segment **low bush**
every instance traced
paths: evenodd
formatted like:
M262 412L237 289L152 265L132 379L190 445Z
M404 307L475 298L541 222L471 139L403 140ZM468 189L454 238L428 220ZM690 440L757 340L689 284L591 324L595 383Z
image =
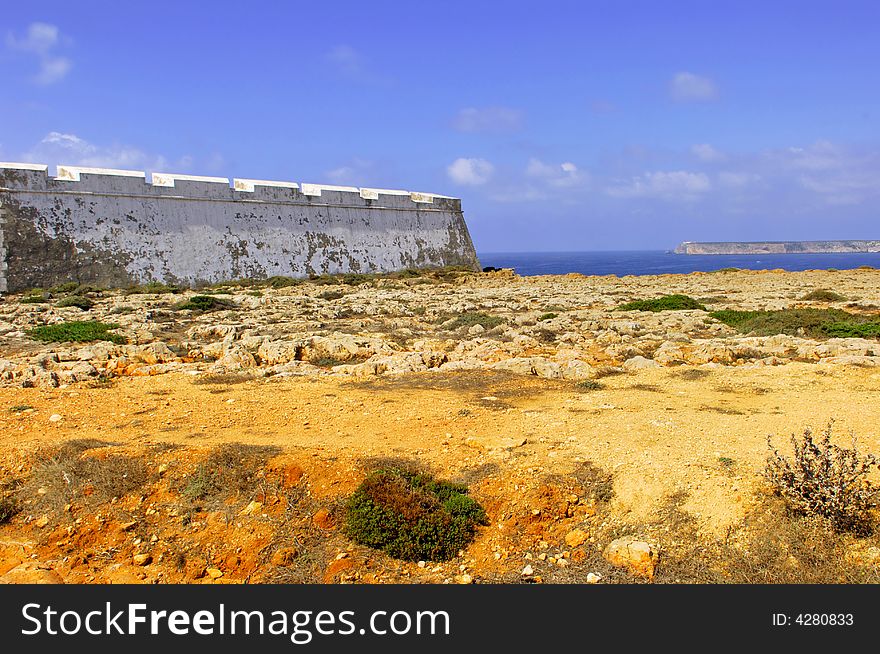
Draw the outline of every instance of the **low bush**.
M276 289L299 285L303 282L300 280L285 276L272 276L265 280L266 286Z
M234 496L243 501L249 501L255 496L260 486L264 467L269 458L279 453L279 448L272 446L257 446L238 443L228 443L215 448L208 456L185 481L179 489L184 497L194 502L205 502L218 504Z
M19 303L29 304L46 303L50 302L50 297L46 293L41 292L37 293L32 293L25 296L19 299Z
M369 475L351 497L346 506L345 533L357 543L383 551L393 557L405 560L449 560L472 541L478 525L488 524L485 512L480 504L468 496L466 486L445 481L438 481L426 473L393 468L379 470Z
M113 323L104 323L96 321L71 321L58 324L40 326L27 331L26 334L32 339L45 342L81 342L108 341L122 345L128 341L121 335L113 333L109 330L117 329L120 325Z
M79 295L70 295L61 299L56 303L56 307L75 307L85 311L90 309L94 306L94 302L87 297Z
M174 310L190 310L198 312L206 312L218 310L224 310L235 309L236 305L231 301L207 295L195 295L188 299L174 305Z
M706 310L705 306L701 304L696 300L686 295L678 294L674 294L652 299L632 301L618 306L616 310L621 311L649 311L654 312L678 310Z
M760 336L769 336L779 334L796 335L815 338L840 337L853 337L876 338L880 335L880 317L873 315L853 314L840 309L803 308L768 311L748 311L726 310L711 312L710 316L742 333Z
M817 289L806 294L801 299L807 301L836 302L847 301L846 297L833 291L825 289Z
M151 480L149 467L143 457L120 454L101 456L92 454L90 450L109 447L110 443L94 439L75 439L62 443L59 447L39 452L30 476L22 490L21 496L25 501L29 511L60 512L64 506L74 501L84 505L106 502L143 489Z
M0 524L4 524L10 521L19 510L18 502L12 497L2 497L0 500Z
M550 320L554 319L554 318L558 317L558 314L553 312L549 312L540 316L538 319L539 322Z
M467 312L458 316L448 325L448 329L452 330L464 327L469 327L479 324L485 329L490 329L505 323L504 319L481 312Z
M874 498L878 490L866 477L878 464L878 459L872 454L861 455L856 448L855 437L851 448L842 447L831 442L833 424L829 424L815 441L809 428L799 437L792 435L791 440L794 452L793 458L787 457L774 448L768 436L768 446L771 450L764 473L775 493L783 498L791 510L798 514L820 516L830 520L836 529L869 533L871 525L870 511L877 505Z
M183 289L177 285L167 284L160 282L148 282L147 284L132 286L122 292L126 295L139 294L151 294L180 293Z

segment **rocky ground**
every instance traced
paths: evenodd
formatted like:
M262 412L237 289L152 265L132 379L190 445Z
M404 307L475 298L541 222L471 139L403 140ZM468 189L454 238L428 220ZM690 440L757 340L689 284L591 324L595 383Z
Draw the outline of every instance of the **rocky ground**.
M4 496L17 498L17 513L0 528L0 581L128 582L409 581L435 582L788 581L875 580L880 552L876 536L837 535L831 539L790 517L763 490L761 475L769 434L782 447L790 434L834 420L836 434L854 433L865 451L880 452L875 409L880 388L880 341L742 335L700 310L657 312L614 310L624 302L675 293L690 295L711 309L769 309L832 306L870 315L880 310L880 270L848 271L742 271L640 277L516 276L508 272L477 274L456 273L375 279L359 284L323 279L279 288L231 285L172 294L89 291L92 308L59 307L55 296L36 303L8 295L0 306L0 428ZM474 543L451 562L401 562L349 542L340 526L342 504L367 472L390 457L427 466L439 476L465 482L490 515ZM36 326L92 319L115 324L127 343L39 343L27 333ZM177 308L179 303L199 293L226 305L208 312ZM801 299L816 289L832 289L847 299L831 304ZM221 484L205 470L225 470Z

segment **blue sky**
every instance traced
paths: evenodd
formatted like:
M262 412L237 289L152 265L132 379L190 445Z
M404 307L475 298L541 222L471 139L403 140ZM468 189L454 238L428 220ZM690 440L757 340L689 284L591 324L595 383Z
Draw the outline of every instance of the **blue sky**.
M879 238L880 164L880 2L671 2L368 2L118 2L42 0L5 6L0 19L0 61L5 76L0 98L0 160L90 165L155 171L400 188L459 196L478 251L668 249L682 240Z

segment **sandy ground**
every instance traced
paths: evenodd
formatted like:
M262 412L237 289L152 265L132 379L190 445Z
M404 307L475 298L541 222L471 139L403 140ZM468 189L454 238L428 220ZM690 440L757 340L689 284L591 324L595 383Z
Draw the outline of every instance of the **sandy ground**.
M782 447L792 432L811 426L818 429L834 418L837 432L854 431L864 449L880 450L876 413L880 391L880 374L872 369L792 364L758 369L718 368L689 381L676 369L643 370L604 378L602 390L582 391L576 384L489 372L421 373L359 383L323 377L244 382L226 386L198 385L181 375L121 379L109 388L29 389L0 388L0 406L32 405L34 412L0 412L0 431L6 457L76 438L96 438L130 446L164 442L203 447L228 442L278 446L299 456L355 461L374 455L421 459L449 477L490 461L516 471L564 473L585 459L615 474L613 509L635 521L647 519L667 495L683 489L691 495L686 507L698 517L707 531L718 532L740 519L767 453L768 434ZM63 416L59 422L49 422L51 415Z

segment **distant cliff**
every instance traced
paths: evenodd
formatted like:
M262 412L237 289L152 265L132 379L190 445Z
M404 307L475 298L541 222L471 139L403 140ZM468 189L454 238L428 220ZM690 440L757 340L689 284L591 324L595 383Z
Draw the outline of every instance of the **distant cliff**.
M851 253L880 252L880 240L835 240L831 241L785 241L745 242L695 242L685 241L675 248L674 252L678 254L752 254Z

